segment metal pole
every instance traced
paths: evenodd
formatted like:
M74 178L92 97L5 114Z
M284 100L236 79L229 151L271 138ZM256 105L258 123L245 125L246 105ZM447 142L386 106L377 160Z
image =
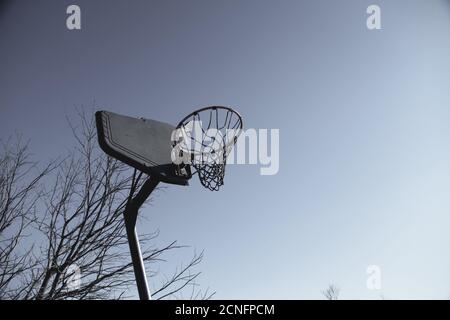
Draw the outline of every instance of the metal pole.
M135 228L139 209L157 185L159 181L150 177L143 185L137 195L133 198L129 200L124 211L124 216L126 229L130 250L139 296L141 300L150 300L151 296L148 285L145 273L145 267L140 248L138 236Z

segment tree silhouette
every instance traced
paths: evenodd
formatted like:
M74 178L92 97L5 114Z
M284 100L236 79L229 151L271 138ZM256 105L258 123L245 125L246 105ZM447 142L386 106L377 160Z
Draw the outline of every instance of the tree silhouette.
M337 286L333 284L331 284L327 289L322 292L322 293L327 300L338 300L340 292L340 288Z
M143 175L132 175L130 169L122 163L106 156L98 149L94 117L80 110L78 126L69 121L77 146L64 158L52 162L39 171L37 164L30 161L29 145L18 140L13 144L11 139L4 143L0 158L0 299L117 299L133 297L134 276L123 219L123 212L131 193L145 181ZM169 298L192 286L191 298L210 298L214 293L197 289L196 281L201 272L193 271L203 258L203 253L194 255L187 264L176 269L172 275L166 277L152 293L155 299ZM164 253L185 247L174 241L160 248L152 246L158 233L140 234L143 258L147 265L164 262ZM151 276L155 275L154 269L146 272Z

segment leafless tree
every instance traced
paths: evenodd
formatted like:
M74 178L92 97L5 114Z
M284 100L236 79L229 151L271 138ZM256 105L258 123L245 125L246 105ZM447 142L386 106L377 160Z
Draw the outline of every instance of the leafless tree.
M339 287L333 284L331 284L326 290L322 292L322 293L327 300L337 300L339 299L340 289Z
M17 285L18 279L22 279L32 268L36 266L36 263L30 256L34 246L25 249L21 246L31 225L34 221L33 218L39 197L36 191L39 188L41 180L54 169L53 164L49 165L42 170L38 170L36 164L30 161L30 154L27 152L28 148L28 144L23 142L18 135L15 139L9 139L1 144L0 159L0 298L8 297L14 298L18 290Z
M6 153L0 157L0 200L1 226L6 225L0 229L1 249L0 299L120 299L132 296L130 289L134 287L134 276L123 219L123 212L128 200L147 178L144 174L131 173L129 168L120 162L106 156L98 149L94 118L82 110L79 114L79 125L75 126L70 122L77 146L68 156L58 162L53 162L38 173L23 189L13 186L30 174L26 165L13 165L27 162L27 147L21 147L13 157ZM187 288L195 286L200 272L193 271L203 258L203 253L194 256L186 265L176 269L173 275L165 278L153 294L155 299L172 298ZM146 265L164 261L164 253L185 247L174 241L160 248L152 246L158 233L140 234L140 240ZM209 298L215 293L196 291L194 297ZM24 251L27 236L24 231L32 232L32 244ZM22 173L14 174L10 167L22 168ZM14 235L7 237L7 227L13 230ZM146 272L154 277L154 268Z

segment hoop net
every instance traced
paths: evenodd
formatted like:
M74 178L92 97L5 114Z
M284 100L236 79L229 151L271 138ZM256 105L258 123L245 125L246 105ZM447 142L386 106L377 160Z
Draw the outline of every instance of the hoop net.
M174 143L174 150L179 162L179 167L188 163L195 168L202 185L212 191L217 191L223 184L227 157L232 150L242 130L243 125L241 116L237 112L230 108L226 107L207 107L194 112L181 121L178 126L172 139Z

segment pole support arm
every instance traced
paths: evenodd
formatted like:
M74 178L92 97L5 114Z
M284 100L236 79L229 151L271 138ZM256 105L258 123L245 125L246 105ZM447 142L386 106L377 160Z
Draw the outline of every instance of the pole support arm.
M138 193L134 197L129 199L124 211L124 217L126 229L130 250L139 296L141 300L150 300L151 297L145 273L145 267L140 248L138 236L135 228L139 209L159 183L158 179L151 177L149 177L144 183Z

